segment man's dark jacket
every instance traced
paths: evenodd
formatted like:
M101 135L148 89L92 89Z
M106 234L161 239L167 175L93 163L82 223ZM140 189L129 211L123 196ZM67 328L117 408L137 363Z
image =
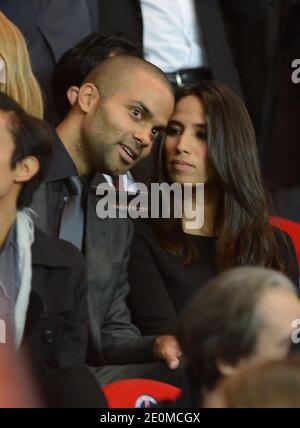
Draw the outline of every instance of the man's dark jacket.
M96 194L96 186L102 181L106 182L101 174L97 174L93 181L87 196L85 215L84 252L87 268L88 301L90 345L88 362L92 365L119 364L119 365L141 363L153 361L153 351L154 337L142 337L137 327L132 324L129 310L126 301L129 291L129 286L127 277L129 253L133 232L133 226L129 218L108 218L102 219L97 216L97 206L100 198ZM62 143L57 137L52 163L47 179L35 193L33 202L31 206L38 215L34 223L42 230L53 235L53 231L49 227L50 214L53 208L52 203L55 193L54 182L64 182L64 176L70 169L75 168L71 159Z

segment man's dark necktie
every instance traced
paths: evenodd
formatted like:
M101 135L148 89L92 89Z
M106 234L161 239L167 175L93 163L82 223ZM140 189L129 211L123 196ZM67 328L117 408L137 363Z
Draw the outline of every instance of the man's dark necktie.
M116 190L120 191L124 191L124 189L123 176L112 176L112 182Z
M77 247L81 251L82 247L82 243L84 224L84 216L82 204L82 196L84 188L82 180L79 176L71 176L73 177L68 177L65 181L67 187L70 193L70 195L67 201L63 210L59 234L60 238L68 241Z

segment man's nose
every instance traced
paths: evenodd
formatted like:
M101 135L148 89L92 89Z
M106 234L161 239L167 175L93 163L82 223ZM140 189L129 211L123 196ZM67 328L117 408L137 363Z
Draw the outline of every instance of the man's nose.
M135 140L139 142L142 148L148 147L152 145L154 140L153 136L152 135L152 129L149 129L148 127L144 127L137 130L136 131L134 135Z

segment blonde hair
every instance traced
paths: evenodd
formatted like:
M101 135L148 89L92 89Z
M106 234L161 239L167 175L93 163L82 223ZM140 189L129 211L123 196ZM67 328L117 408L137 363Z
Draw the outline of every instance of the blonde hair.
M10 21L6 17L1 11L0 14L0 55L3 59L5 63L6 73L6 83L0 83L0 90L8 95L20 104L27 113L39 118L43 118L43 101L41 91L38 83L32 71L27 46L24 38L16 26Z

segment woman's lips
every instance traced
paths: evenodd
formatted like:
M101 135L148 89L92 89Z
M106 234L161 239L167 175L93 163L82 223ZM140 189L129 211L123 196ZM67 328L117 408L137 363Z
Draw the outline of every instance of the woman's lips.
M195 167L191 164L190 164L187 162L179 160L177 160L172 162L171 161L171 165L173 169L180 171L186 171L191 169Z

